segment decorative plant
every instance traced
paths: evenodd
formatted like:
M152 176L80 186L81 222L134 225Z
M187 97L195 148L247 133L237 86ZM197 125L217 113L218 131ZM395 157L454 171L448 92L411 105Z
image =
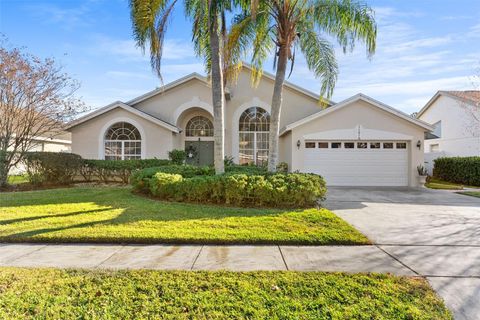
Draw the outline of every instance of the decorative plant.
M417 169L419 176L427 176L428 174L427 170L423 165L419 165L418 164Z
M173 149L175 150L171 150L168 155L173 164L181 165L184 164L187 156L187 154L185 150Z

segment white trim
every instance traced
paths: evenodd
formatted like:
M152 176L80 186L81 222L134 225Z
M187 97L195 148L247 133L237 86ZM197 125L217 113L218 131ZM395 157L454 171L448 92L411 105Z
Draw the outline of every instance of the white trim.
M141 124L134 120L129 118L123 117L118 117L108 121L102 128L99 135L98 152L98 159L102 160L105 159L105 135L107 130L114 124L120 122L124 122L129 123L134 126L139 130L141 137L141 159L146 159L146 134Z
M237 164L239 161L239 119L243 112L249 108L254 107L259 107L265 110L271 115L271 108L269 104L261 100L257 97L253 97L250 101L246 102L237 108L234 113L232 119L232 125L231 129L232 135L232 157Z
M57 139L53 138L39 137L34 137L32 140L44 142L56 143L61 144L70 144L73 143L69 140Z
M201 75L197 73L192 73L190 74L185 76L165 85L161 87L148 92L127 102L128 105L135 105L160 93L162 93L170 89L180 85L193 79L196 79L203 82L208 85L209 85L209 83L206 78Z
M68 130L78 125L94 118L100 115L110 111L116 108L120 108L126 111L134 114L149 121L161 126L178 134L180 131L177 127L170 124L132 107L120 101L117 101L113 103L90 113L87 115L71 122L67 125L66 129Z
M361 94L357 94L337 104L327 108L314 114L288 125L281 130L280 135L282 135L287 132L297 127L316 119L341 109L357 101L363 100L369 104L398 117L422 128L429 131L433 130L432 126L421 120L411 117L404 113L378 101L365 95Z
M442 95L446 96L455 100L459 100L472 105L475 106L475 102L470 99L466 98L463 98L450 93L447 91L438 91L427 103L417 114L416 117L419 118L429 109L438 98Z
M178 128L178 120L182 113L187 110L195 107L200 108L208 112L213 118L213 106L207 103L208 102L201 101L199 97L198 96L194 96L190 101L184 103L175 109L173 117L173 122Z
M351 129L340 129L336 130L322 131L314 133L307 134L302 137L305 140L323 140L336 141L334 140L343 141L350 141L354 142L361 141L390 141L392 140L413 141L414 137L400 133L387 131L364 128L362 125L358 125Z

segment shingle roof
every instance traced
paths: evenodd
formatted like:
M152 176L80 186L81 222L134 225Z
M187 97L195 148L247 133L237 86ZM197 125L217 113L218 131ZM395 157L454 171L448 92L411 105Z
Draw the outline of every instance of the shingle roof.
M465 91L444 91L459 98L469 100L477 104L480 103L480 90L469 90Z

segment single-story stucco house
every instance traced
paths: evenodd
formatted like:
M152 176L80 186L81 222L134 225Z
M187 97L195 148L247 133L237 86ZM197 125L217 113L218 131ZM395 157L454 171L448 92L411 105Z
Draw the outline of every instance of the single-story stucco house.
M423 143L425 133L433 130L430 125L360 93L335 105L332 101L326 109L319 106L319 96L294 84L286 83L284 92L281 119L280 146L279 161L287 163L290 171L311 172L323 175L329 185L368 186L417 186L417 166L424 163ZM208 79L198 74L194 73L125 103L118 101L95 111L69 124L68 129L72 134L72 152L89 159L110 159L167 158L171 149L185 149L190 157L189 162L202 165L213 164L213 109L211 99L211 88ZM251 69L245 66L240 73L236 84L227 86L225 118L225 153L237 163L264 163L268 156L269 113L274 81L273 75L264 74L257 87L251 86Z

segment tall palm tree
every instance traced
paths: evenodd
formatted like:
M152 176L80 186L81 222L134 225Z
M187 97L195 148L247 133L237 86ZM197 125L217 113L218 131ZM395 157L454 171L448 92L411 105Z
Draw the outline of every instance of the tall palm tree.
M225 67L222 56L224 51L223 47L225 42L227 29L225 16L226 12L231 11L237 2L230 0L183 0L186 15L192 19L192 37L197 55L204 58L207 71L211 78L212 90L212 100L214 112L214 158L215 170L217 174L224 173L224 123L223 119L224 107L224 78L223 71ZM151 67L161 79L161 66L164 38L167 31L168 23L178 0L130 0L131 15L134 37L138 46L145 50L148 45L150 49Z
M279 130L283 88L290 61L290 74L295 64L296 49L299 49L305 58L308 67L321 82L320 99L323 104L332 94L338 77L338 66L336 61L334 47L324 36L332 37L343 47L344 53L347 49L353 50L356 41L363 41L366 45L367 53L369 57L374 54L376 45L376 25L373 12L367 5L350 0L253 0L250 9L238 16L235 24L232 28L228 46L242 45L244 50L253 46L252 65L255 71L252 75L257 82L261 76L263 63L275 48L274 68L276 66L276 73L271 105L271 118L269 138L269 154L268 167L269 171L275 171L278 163L278 152Z

